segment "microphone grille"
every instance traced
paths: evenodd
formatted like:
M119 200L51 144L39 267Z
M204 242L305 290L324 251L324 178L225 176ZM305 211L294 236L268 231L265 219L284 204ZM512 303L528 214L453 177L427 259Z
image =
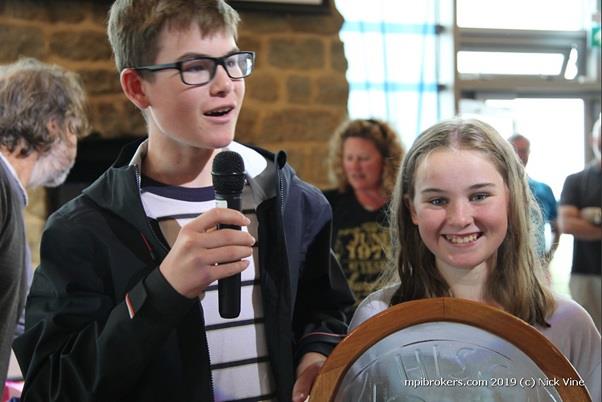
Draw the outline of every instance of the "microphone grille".
M231 194L241 193L244 187L245 177L245 171L244 162L241 156L237 153L233 151L222 151L215 156L212 167L212 174L214 190L216 193Z

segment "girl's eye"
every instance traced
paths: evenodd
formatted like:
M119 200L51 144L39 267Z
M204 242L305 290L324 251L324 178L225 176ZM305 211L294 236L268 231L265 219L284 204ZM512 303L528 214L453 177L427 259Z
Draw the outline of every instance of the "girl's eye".
M445 205L446 201L445 199L441 198L436 198L428 201L431 205L438 206L440 206Z
M486 193L479 193L472 195L470 199L472 200L470 201L480 201L484 200L490 196L490 194Z

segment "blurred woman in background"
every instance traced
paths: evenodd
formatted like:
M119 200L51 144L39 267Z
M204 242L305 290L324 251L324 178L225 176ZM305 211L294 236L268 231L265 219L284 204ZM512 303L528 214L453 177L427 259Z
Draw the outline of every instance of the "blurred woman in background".
M357 119L344 122L335 132L330 143L330 169L331 179L336 188L324 192L333 209L333 248L341 264L351 288L354 292L358 303L371 292L377 279L384 270L391 247L386 213L398 170L404 151L397 134L386 122L374 119Z

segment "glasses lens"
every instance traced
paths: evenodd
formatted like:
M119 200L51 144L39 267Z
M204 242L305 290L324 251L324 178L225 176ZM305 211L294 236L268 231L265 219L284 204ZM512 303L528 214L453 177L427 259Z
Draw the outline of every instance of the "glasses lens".
M186 84L195 85L199 85L204 84L210 81L212 77L212 73L215 68L215 61L208 59L194 59L182 63L182 78Z
M233 78L243 78L248 76L251 74L253 67L253 57L252 53L237 53L228 57L224 60L226 68L230 77Z

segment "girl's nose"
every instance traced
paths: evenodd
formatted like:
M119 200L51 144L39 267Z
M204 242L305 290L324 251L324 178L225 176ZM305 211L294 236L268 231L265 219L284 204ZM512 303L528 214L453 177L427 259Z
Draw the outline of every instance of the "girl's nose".
M449 206L447 214L447 220L449 225L457 227L465 227L472 223L473 219L472 208L470 204L466 202L452 202Z

